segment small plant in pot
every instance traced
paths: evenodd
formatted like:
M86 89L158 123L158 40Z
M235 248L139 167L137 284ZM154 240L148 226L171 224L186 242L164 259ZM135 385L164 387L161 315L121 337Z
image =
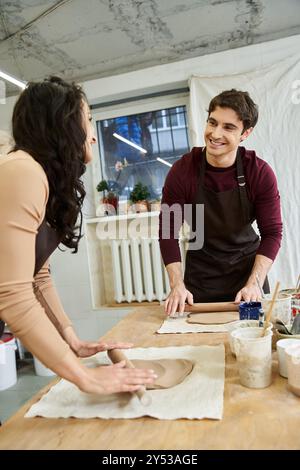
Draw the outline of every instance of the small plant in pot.
M101 180L103 181L100 181L96 188L98 192L102 192L103 196L100 202L101 205L100 210L101 208L99 216L100 215L114 215L117 213L118 205L118 197L117 192L112 190L110 183L105 180Z
M150 195L150 194L146 185L145 187L141 182L139 182L135 184L135 185L132 192L130 194L130 200L133 206L134 211L137 213L143 212L147 212L149 210L149 206L148 199Z

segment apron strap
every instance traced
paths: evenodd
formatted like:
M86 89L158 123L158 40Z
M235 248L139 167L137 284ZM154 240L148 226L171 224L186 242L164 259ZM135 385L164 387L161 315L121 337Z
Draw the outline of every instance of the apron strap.
M60 242L60 238L57 233L52 227L48 225L45 217L38 230L36 238L35 253L35 264L34 275L36 275L50 256L55 250L58 246Z
M237 169L237 177L239 193L242 211L244 223L247 224L249 223L248 200L248 199L246 187L246 182L244 174L241 155L240 148L238 148L236 161Z

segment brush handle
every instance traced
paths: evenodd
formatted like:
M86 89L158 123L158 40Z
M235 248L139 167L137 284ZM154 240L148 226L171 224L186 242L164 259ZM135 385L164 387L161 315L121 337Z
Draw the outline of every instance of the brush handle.
M131 361L129 360L123 352L117 349L111 349L113 350L108 350L107 353L108 356L114 364L123 361L125 361L126 365L126 368L135 368ZM138 397L141 401L146 402L143 398L145 394L146 390L147 389L143 386L138 390L134 392Z
M267 330L268 321L269 323L271 318L273 308L275 303L276 298L279 290L280 283L278 281L276 284L275 290L273 294L270 306L267 314L265 319L262 335L264 337Z
M262 287L260 283L259 277L256 273L256 282L260 292L262 299L266 298L265 297Z
M296 293L298 293L299 290L300 292L300 273L297 280L295 291L296 289Z

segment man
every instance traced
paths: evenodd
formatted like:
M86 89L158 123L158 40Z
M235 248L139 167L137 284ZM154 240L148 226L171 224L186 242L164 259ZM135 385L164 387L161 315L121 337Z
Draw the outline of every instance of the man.
M183 312L186 300L190 305L194 302L234 301L255 301L260 299L260 293L256 281L257 275L266 292L269 292L267 274L279 250L282 236L282 226L280 208L280 199L275 175L268 164L251 151L239 146L252 132L258 120L258 110L248 93L234 90L221 92L209 104L207 124L204 133L206 148L195 148L175 163L168 173L163 190L162 209L160 216L160 249L169 276L171 291L165 303L165 312L172 316L176 311ZM186 204L204 204L204 236L203 247L195 250L191 244L187 253L185 274L183 279L180 253L174 220L166 217L168 210L174 204L179 204L183 210ZM260 240L251 225L256 219L261 238ZM167 225L171 235L167 239L163 236ZM199 234L199 225L195 229Z

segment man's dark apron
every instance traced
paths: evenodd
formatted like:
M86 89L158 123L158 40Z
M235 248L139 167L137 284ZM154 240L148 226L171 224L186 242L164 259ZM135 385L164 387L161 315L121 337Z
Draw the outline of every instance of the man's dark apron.
M251 225L255 218L253 205L248 199L240 149L238 149L236 163L238 187L231 190L220 192L214 192L204 187L204 180L206 165L206 158L205 149L203 149L199 163L199 187L195 203L204 205L204 243L202 249L192 250L191 240L187 255L184 281L187 289L193 294L194 302L204 302L233 301L237 293L246 283L252 270L256 254L260 241ZM267 278L263 287L266 294L269 292L269 286ZM195 220L193 220L193 230L195 230Z
M60 239L56 231L46 223L45 218L43 222L39 227L36 239L35 254L35 265L34 276L36 275L47 260L60 243ZM4 322L0 320L0 337L2 336L5 326Z

